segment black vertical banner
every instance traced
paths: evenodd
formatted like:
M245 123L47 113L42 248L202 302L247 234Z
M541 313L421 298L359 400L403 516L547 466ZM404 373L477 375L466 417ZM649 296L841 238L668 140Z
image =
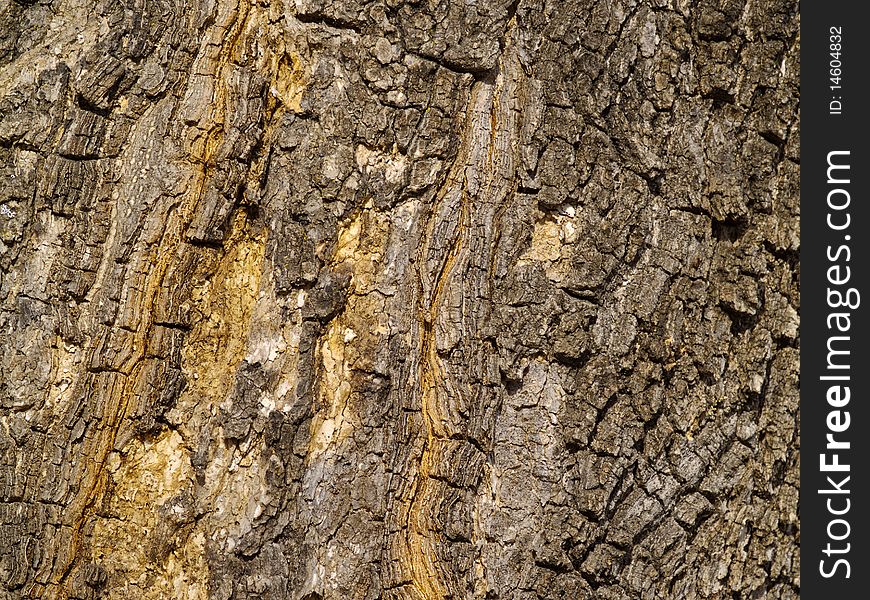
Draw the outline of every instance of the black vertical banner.
M803 598L867 599L870 580L870 532L867 527L870 430L868 399L870 367L863 347L868 344L867 311L868 231L870 224L867 207L870 174L866 114L870 107L866 84L870 46L863 2L802 2L801 7L801 451L801 590Z

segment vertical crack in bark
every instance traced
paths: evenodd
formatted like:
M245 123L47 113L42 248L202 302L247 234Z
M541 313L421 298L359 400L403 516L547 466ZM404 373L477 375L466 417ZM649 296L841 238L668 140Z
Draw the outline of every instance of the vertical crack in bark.
M451 464L443 445L467 438L466 427L457 405L464 406L467 401L453 397L466 391L451 381L451 373L444 371L439 354L436 327L439 322L451 318L442 312L445 291L452 286L474 286L476 282L465 280L469 267L480 264L486 274L484 279L489 281L496 233L492 228L498 215L503 213L509 190L515 188L513 172L518 141L518 78L522 75L511 36L517 22L512 18L506 38L508 42L498 64L494 81L476 81L471 90L462 144L457 159L433 207L419 263L422 270L428 264L427 257L435 245L445 256L435 261L438 267L428 294L425 285L421 297L421 332L419 372L421 408L426 437L409 499L406 527L409 569L414 589L426 600L461 596L464 592L460 583L463 575L451 572L447 556L442 555L445 541L441 536L439 508L446 483L433 471L446 472L464 467ZM444 224L456 223L456 232L446 247L436 246L438 233ZM486 255L472 255L468 248L469 236L481 236L488 251ZM472 343L479 341L479 333L469 329L469 324L446 321ZM441 212L453 193L459 197L459 211ZM485 579L485 570L480 563L476 577ZM421 281L429 281L429 275L421 270ZM472 290L472 295L477 296L484 290ZM469 192L469 177L475 188Z
M68 557L66 562L55 562L50 587L56 586L66 595L71 593L71 572L87 553L83 549L83 527L94 520L97 506L102 502L106 489L106 464L112 451L122 448L133 435L130 417L142 377L150 374L142 360L154 335L154 320L158 299L164 290L167 274L174 269L184 268L185 255L193 250L187 243L187 232L194 214L198 210L217 155L223 145L228 116L233 110L231 71L239 60L242 47L257 30L247 31L252 12L249 0L241 0L220 26L212 26L206 40L215 32L228 31L214 57L210 57L208 40L201 47L201 59L213 63L205 71L215 73L215 92L201 126L205 133L194 137L189 150L190 160L197 165L188 193L167 210L164 228L157 242L134 260L146 273L143 291L129 295L119 314L133 314L136 322L125 324L118 338L115 332L109 333L108 346L128 348L128 353L110 375L111 385L103 385L93 393L103 394L107 401L100 435L86 439L81 455L89 457L91 464L84 469L78 492L65 513L70 521L71 536L68 549L57 554ZM252 227L240 212L235 219L224 253L229 259L239 251L250 254L249 250L239 250L246 240L253 240L259 257L245 257L258 276L265 243L264 236L246 231ZM266 79L276 85L296 103L305 83L304 72L297 61L289 72L282 59L283 53L270 61L271 71ZM269 94L268 113L261 144L268 146L273 130L283 111L286 98ZM105 272L113 256L117 215L113 206L112 225L106 243L107 251L97 277ZM236 314L228 319L243 326L232 343L244 351L248 318ZM264 169L266 157L262 154L254 160L248 171L248 181L257 182ZM219 397L228 393L234 364L227 363L230 372L220 377L223 383L216 393ZM103 346L98 344L91 348L89 362L98 361L96 354ZM187 346L209 332L194 333ZM254 282L248 282L253 292L260 287ZM207 369L206 377L214 376L214 369ZM238 355L230 361L237 364L242 355ZM281 81L289 75L292 81ZM100 288L95 284L93 294Z

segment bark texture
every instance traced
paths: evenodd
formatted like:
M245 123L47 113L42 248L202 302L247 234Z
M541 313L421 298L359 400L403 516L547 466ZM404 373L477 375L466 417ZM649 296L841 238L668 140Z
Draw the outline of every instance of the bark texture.
M798 598L799 18L794 0L387 0L0 0L0 598L354 599L715 599Z

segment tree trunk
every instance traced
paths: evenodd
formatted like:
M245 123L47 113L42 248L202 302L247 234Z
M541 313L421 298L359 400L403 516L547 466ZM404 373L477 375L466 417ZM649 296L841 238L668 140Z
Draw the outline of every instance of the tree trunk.
M0 421L0 598L271 599L667 599L798 598L799 18L794 0L714 0L697 5L675 0L326 1L0 0Z

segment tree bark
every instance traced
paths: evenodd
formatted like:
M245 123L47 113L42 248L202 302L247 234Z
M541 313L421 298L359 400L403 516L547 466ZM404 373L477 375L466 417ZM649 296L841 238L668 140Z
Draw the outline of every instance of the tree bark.
M681 0L416 0L220 0L174 1L0 0L0 506L0 598L357 599L707 599L798 598L799 18L794 0L713 0L695 5Z

